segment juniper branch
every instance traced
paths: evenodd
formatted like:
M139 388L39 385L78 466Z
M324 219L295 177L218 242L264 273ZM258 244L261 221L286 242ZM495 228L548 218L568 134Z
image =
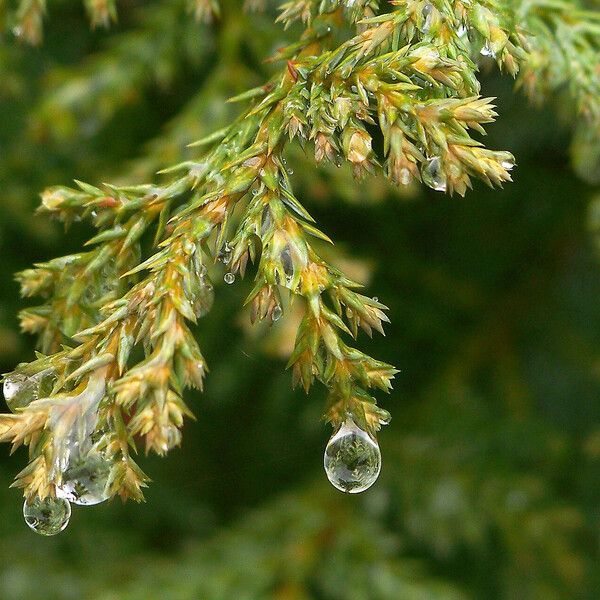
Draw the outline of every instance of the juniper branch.
M168 182L134 187L80 185L80 191L57 187L43 195L43 208L65 221L90 217L100 233L91 240L97 249L35 268L19 275L24 294L44 293L49 297L43 308L23 313L23 327L40 335L44 355L17 370L17 374L53 372L53 392L0 419L0 439L16 444L29 443L31 463L16 479L28 497L52 495L61 481L61 465L65 436L98 436L94 445L112 465L109 493L139 499L146 479L130 456L136 438L144 437L146 449L162 454L179 443L183 416L191 414L181 398L185 387L201 387L207 367L189 325L209 311L213 292L207 267L216 256L229 266L228 280L245 273L249 261L259 259L252 300L253 318L277 320L282 310L280 295L283 289L302 300L305 310L290 360L295 380L307 390L315 378L329 389L328 419L337 427L348 415L372 436L390 416L376 405L370 389L389 390L395 369L345 344L342 334L356 337L359 328L382 331L386 306L357 292L357 285L319 257L309 237L327 239L295 196L285 168L285 146L296 137L302 145L313 142L316 161L348 162L357 177L380 170L395 183L406 184L414 178L437 190L464 194L474 177L493 187L509 180L514 160L509 152L490 150L470 135L497 116L489 98L480 98L475 55L482 49L513 76L528 58L526 40L515 21L515 13L491 1L471 2L394 2L391 12L373 16L375 4L361 4L361 15L340 5L286 4L281 19L288 22L298 18L307 24L298 42L279 51L275 59L287 61L285 67L267 83L234 99L253 103L233 124L196 144L213 148L197 161L186 161L167 170ZM384 138L381 157L374 152L373 128ZM340 24L345 16L358 27L349 36ZM101 290L108 271L117 282ZM153 229L149 253L142 237Z

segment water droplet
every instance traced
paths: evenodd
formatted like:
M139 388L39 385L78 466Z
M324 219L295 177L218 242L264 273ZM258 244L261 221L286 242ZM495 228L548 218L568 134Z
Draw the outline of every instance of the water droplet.
M26 499L23 506L23 514L26 524L35 532L41 535L48 536L56 535L62 531L67 527L71 514L71 506L67 500L56 498L48 498L41 500L37 497L29 503Z
M277 306L274 307L272 311L271 316L273 322L277 322L282 316L283 315L283 311L281 307L277 305Z
M22 373L14 372L5 376L3 386L3 391L5 400L8 407L11 412L15 412L19 409L27 406L32 402L38 399L42 393L42 397L50 393L54 382L53 371L48 369L32 375L26 375Z
M422 14L423 22L421 28L422 33L426 34L430 31L431 27L432 17L433 11L433 7L430 2L424 5L422 10Z
M288 169L287 170L288 175L293 175L294 172L293 169L290 168Z
M464 39L466 35L467 37L468 31L467 27L463 24L461 24L458 28L456 32L458 37L461 39Z
M232 256L232 252L231 248L228 243L225 243L225 244L219 253L218 258L221 262L226 265L230 263Z
M352 493L358 493L367 489L376 481L381 469L381 454L377 442L367 433L358 427L349 417L336 433L332 436L327 445L324 457L324 467L328 478L332 485L343 492Z
M400 171L400 183L405 186L409 184L411 180L411 175L410 171L407 167L403 167Z
M253 196L254 196L258 195L259 191L258 188L256 188L252 189L252 192L251 192Z
M379 302L378 296L377 298L376 296L372 298L374 302L377 302L375 303Z
M196 295L194 305L194 311L197 318L200 318L204 316L211 310L214 303L214 289L210 282L204 282L199 288L198 292Z
M75 457L71 456L66 469L62 474L62 480L60 485L56 487L56 496L79 505L95 505L108 499L109 495L107 489L111 468L111 463L102 452L92 450L83 456L78 451Z
M235 280L235 276L233 273L229 272L227 273L225 273L224 278L225 283L229 284L233 284Z
M425 184L434 190L444 192L447 190L447 185L446 176L442 168L442 163L440 157L436 156L427 160L422 170L422 177Z
M490 45L488 41L487 40L482 48L481 47L480 53L482 56L487 57L495 58L495 54Z
M513 169L515 165L514 159L509 159L501 161L501 165L505 170L509 171Z

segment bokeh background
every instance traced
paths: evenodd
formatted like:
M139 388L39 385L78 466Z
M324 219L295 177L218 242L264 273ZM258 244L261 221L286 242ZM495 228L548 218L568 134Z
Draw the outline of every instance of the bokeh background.
M218 287L214 309L196 329L211 370L203 393L187 395L198 421L186 423L183 445L166 458L140 457L140 464L153 480L144 505L114 503L75 510L67 532L55 538L37 538L22 522L20 493L8 487L26 460L25 452L0 449L0 599L5 600L165 600L306 600L596 599L600 597L600 266L593 199L598 190L575 175L570 163L572 115L557 102L534 108L485 62L482 66L484 95L498 96L499 122L489 128L488 147L511 150L518 159L513 183L495 192L478 185L463 199L416 188L393 190L376 177L354 184L347 168L318 170L299 148L291 148L288 158L300 196L337 246L322 250L389 306L392 320L385 338L360 339L363 348L401 369L391 396L379 399L394 419L379 435L384 464L379 483L361 496L344 496L329 486L322 469L322 453L330 431L321 419L325 391L317 387L308 395L291 389L291 376L284 368L293 328L281 321L271 328L251 328L241 305L252 279ZM262 59L298 33L273 24L274 9L244 12L234 0L223 2L223 17L211 26L194 21L181 0L121 3L119 22L108 31L91 29L79 1L52 1L42 47L19 45L9 33L0 43L0 368L4 373L33 355L33 341L19 334L16 313L22 305L12 274L34 262L76 251L91 232L87 224L75 224L66 235L58 224L33 214L43 187L81 180L137 183L151 180L155 171L193 154L184 145L224 124L241 109L223 100L265 80L277 68ZM583 156L579 170L594 178L593 157Z

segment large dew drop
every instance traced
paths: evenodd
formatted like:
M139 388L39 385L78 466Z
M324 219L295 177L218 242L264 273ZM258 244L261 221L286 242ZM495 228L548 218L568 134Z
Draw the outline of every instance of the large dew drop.
M26 524L35 532L41 535L48 536L52 536L57 534L64 530L67 526L71 515L71 506L66 500L58 498L48 498L41 500L36 497L33 501L29 502L26 500L23 506L23 513Z
M332 485L343 492L350 493L358 493L367 489L376 481L381 469L381 454L378 444L369 434L358 427L351 419L347 419L340 429L332 436L327 445L324 457L324 467L328 478Z
M74 457L70 459L67 469L63 472L61 484L56 487L56 495L75 504L88 506L100 503L108 499L109 495L107 490L111 467L111 464L101 452L91 451L84 457Z

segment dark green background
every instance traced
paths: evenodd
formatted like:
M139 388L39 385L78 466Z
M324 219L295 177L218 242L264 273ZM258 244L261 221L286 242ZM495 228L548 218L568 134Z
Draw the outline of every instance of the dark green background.
M20 494L7 488L27 459L22 449L9 459L7 446L0 460L0 599L275 599L414 600L469 598L495 600L599 598L598 558L600 485L600 267L588 216L595 190L576 178L569 165L570 109L551 102L541 111L490 70L483 75L483 94L498 96L499 121L489 128L488 147L511 150L518 160L513 183L493 192L478 184L465 199L414 189L394 192L374 178L354 185L347 170L319 172L296 148L288 156L300 197L337 245L331 260L361 260L371 268L367 291L389 306L392 322L383 338L359 338L360 347L401 368L392 394L379 400L395 417L379 436L384 464L379 482L362 496L343 496L325 481L321 457L329 432L320 418L325 392L293 392L284 360L269 353L284 324L251 336L239 309L252 280L218 286L214 310L198 326L198 338L211 370L203 393L187 397L198 421L186 423L183 445L166 458L140 457L141 466L154 479L142 505L119 503L76 509L66 533L48 540L29 533L22 520ZM247 15L227 2L221 22L210 27L196 23L174 2L124 3L119 24L108 32L91 32L78 2L57 2L52 8L44 45L36 49L16 44L9 34L0 46L0 288L0 365L4 373L33 355L33 341L19 334L15 312L24 305L12 274L36 261L75 251L91 232L88 225L76 224L66 235L56 223L32 215L44 186L83 181L147 181L153 171L185 157L184 144L220 126L242 107L223 104L223 99L263 80L274 70L260 60L297 34L272 24L272 15Z

